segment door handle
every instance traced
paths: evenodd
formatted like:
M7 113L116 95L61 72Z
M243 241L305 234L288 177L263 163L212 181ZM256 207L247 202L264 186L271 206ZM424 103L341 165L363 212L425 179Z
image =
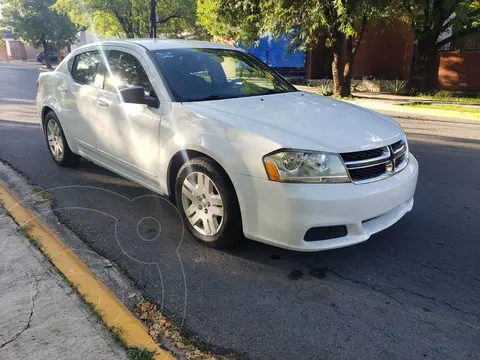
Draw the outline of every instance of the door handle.
M101 107L108 107L110 104L106 101L101 99L97 99L96 104Z

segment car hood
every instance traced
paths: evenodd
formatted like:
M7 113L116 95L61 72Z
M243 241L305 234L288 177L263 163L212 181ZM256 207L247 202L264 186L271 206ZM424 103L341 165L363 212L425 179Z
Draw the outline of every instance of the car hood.
M337 153L370 149L390 144L401 138L404 134L400 125L394 120L388 117L345 102L301 91L297 92L211 101L183 103L188 109L202 116L217 120L247 131L254 132L279 143L282 147L328 151Z

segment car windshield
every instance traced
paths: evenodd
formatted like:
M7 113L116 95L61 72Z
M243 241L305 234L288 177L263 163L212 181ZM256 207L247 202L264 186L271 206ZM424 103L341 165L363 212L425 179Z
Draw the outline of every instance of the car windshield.
M187 48L177 49L156 50L151 52L166 82L175 101L181 102L215 100L283 93L297 91L293 86L258 59L242 51L225 49Z

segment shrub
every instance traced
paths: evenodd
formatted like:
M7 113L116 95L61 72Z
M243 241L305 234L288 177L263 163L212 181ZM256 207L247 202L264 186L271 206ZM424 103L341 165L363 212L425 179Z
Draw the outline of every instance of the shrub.
M333 86L332 82L328 81L326 81L319 84L318 89L318 93L324 96L329 96L333 95Z
M389 92L396 95L402 95L406 93L407 87L406 82L401 80L395 79L397 80L387 82L386 87Z
M307 80L302 77L288 77L287 79L291 84L296 85L308 86L309 85Z

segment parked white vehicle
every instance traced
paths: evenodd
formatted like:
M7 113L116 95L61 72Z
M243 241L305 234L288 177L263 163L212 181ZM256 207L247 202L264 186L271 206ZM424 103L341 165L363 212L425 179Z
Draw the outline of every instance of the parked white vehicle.
M203 42L174 40L131 40L96 43L76 49L52 72L40 73L37 102L40 119L52 157L61 166L76 165L82 156L175 201L187 229L201 242L216 247L228 246L243 237L285 248L304 251L332 249L359 243L396 222L412 208L418 173L418 163L409 150L406 136L400 125L390 118L341 101L299 91L261 61L234 47Z

